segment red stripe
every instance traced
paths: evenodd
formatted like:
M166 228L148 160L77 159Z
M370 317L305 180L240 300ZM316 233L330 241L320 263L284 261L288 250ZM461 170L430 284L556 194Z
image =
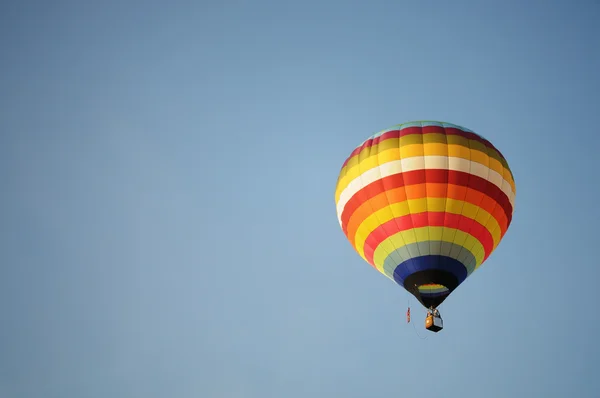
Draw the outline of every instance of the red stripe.
M365 242L364 251L366 259L369 263L373 263L373 257L375 249L387 238L399 232L417 228L430 226L435 227L446 227L456 229L468 233L478 240L484 246L484 261L490 255L493 249L493 238L489 231L481 224L477 221L461 215L442 212L425 212L423 213L403 216L391 220L381 225L369 234Z
M348 162L353 156L357 155L364 149L368 147L370 147L374 145L374 140L371 138L369 138L360 146L353 150L353 151L349 157L345 160L341 168L345 167Z
M480 177L465 172L441 169L423 169L394 174L372 182L355 193L347 203L341 217L343 229L348 223L350 218L359 206L373 197L385 191L396 188L406 186L425 183L444 183L467 187L480 192L495 200L503 210L508 221L507 229L511 222L513 209L508 197L503 191L494 184Z
M406 127L399 130L391 130L374 139L370 138L361 145L355 149L342 165L342 168L345 167L349 160L360 153L364 149L379 144L379 143L388 139L399 138L412 134L427 134L440 133L448 135L455 135L476 141L495 150L503 158L504 158L500 151L490 142L476 134L463 131L457 128L450 127L442 128L438 126L426 126L422 127L416 126L411 127Z

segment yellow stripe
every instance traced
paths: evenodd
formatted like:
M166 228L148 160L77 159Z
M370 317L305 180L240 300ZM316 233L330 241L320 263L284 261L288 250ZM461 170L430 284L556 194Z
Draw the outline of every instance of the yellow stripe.
M373 153L372 147L378 148L381 147L386 148L386 142L391 140L391 146L395 143L399 146L404 146L417 144L438 143L449 145L459 145L466 148L475 149L488 154L493 158L497 159L503 167L510 171L508 163L504 157L495 149L483 144L476 140L469 139L458 135L447 135L443 133L431 133L427 134L410 134L403 137L399 140L398 138L392 138L386 139L374 145L369 146L361 150L355 157L361 155L363 151ZM394 129L381 132L381 134L394 130ZM510 174L512 180L512 171Z
M456 229L444 227L424 227L406 231L401 231L389 237L380 244L376 249L374 253L373 262L375 266L381 273L385 274L383 267L385 260L390 253L402 246L426 240L441 241L455 244L459 246L475 248L471 252L475 256L476 262L476 267L483 262L483 247L479 241L471 235L462 231Z
M445 286L437 284L432 284L430 285L422 285L418 287L419 290L425 292L429 292L437 290L441 291L448 290Z
M484 256L485 254L485 250L482 246L481 248L470 248L470 251L475 255L479 255ZM494 234L500 234L501 236L501 229L499 225L498 226L494 232ZM499 243L498 241L497 245L495 242L494 246L490 252L488 256L492 254L497 247ZM475 270L477 270L481 265L481 263L480 263L476 265Z
M364 258L365 241L372 232L381 225L390 220L410 214L426 212L443 212L461 215L477 221L483 225L491 234L494 242L493 249L499 244L501 237L501 229L496 219L489 213L485 210L468 202L453 199L439 198L420 198L391 204L369 215L359 226L353 239L349 237L352 244L361 256Z
M460 145L448 145L436 143L410 145L399 147L397 145L383 145L391 141L398 141L398 139L390 139L378 144L383 147L378 150L376 144L370 152L364 151L359 155L352 158L352 164L348 163L340 174L335 195L336 202L338 201L342 191L349 185L351 181L358 177L363 173L382 164L392 161L421 156L440 156L457 157L479 163L495 171L505 179L510 185L513 192L516 193L516 188L510 172L502 166L500 162L487 154L487 153ZM477 141L470 140L478 144Z
M483 179L487 179L505 194L513 207L515 195L512 191L508 182L504 181L501 175L476 162L460 158L449 158L442 156L428 156L426 157L415 157L387 162L362 174L353 180L341 194L336 204L336 211L338 215L338 219L341 224L341 216L346 205L363 187L386 177L397 174L403 171L423 170L426 164L433 168L437 168L460 171L467 173L471 173Z

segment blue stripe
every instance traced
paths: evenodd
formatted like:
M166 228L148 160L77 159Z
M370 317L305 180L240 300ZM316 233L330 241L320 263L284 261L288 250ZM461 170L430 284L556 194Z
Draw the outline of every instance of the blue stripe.
M405 245L389 253L384 262L384 269L395 269L399 262L422 255L444 255L454 257L466 266L470 275L475 269L476 263L476 259L472 252L466 248L460 245L443 241L428 240Z
M446 296L450 294L450 291L447 291L435 293L426 293L419 291L420 295L423 297L428 298L432 298Z
M467 277L467 270L461 262L453 258L439 255L427 255L423 256L412 258L403 262L396 267L393 274L395 280L399 285L403 286L405 279L416 272L435 269L436 270L442 270L453 274L457 279L460 285Z

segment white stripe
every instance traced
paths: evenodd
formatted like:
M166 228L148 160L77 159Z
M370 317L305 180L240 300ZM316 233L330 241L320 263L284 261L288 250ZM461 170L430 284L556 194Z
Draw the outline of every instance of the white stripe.
M351 181L348 185L341 193L337 206L338 222L342 224L341 217L343 210L350 199L361 189L371 183L385 177L403 172L407 172L424 169L444 169L469 173L480 177L494 184L506 194L511 204L514 208L515 195L508 181L504 180L503 176L497 172L477 162L457 157L435 156L418 156L397 160L385 163L366 171Z

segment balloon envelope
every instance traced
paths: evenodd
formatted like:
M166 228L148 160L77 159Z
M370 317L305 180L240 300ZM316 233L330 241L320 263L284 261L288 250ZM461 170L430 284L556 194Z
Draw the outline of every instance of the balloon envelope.
M467 128L444 122L419 121L398 125L375 134L354 150L343 164L337 183L335 195L338 219L343 231L358 254L376 269L411 293L426 307L436 308L490 256L506 233L512 218L516 192L514 178L505 158L490 142Z

